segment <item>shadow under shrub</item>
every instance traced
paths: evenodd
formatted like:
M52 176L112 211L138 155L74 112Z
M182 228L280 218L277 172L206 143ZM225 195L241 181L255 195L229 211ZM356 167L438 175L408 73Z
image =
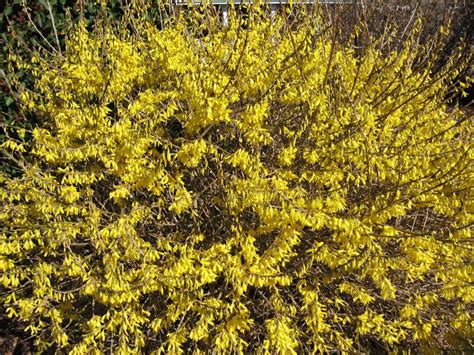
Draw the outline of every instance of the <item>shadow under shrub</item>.
M187 10L158 29L132 7L122 23L114 26L100 21L92 32L81 21L67 39L64 54L46 62L38 55L33 91L18 87L23 108L40 118L28 142L10 138L2 144L3 154L23 172L16 178L1 175L1 220L0 261L3 303L9 316L28 322L38 349L61 348L76 353L115 351L262 351L292 353L313 350L365 351L372 349L419 348L425 346L451 348L472 336L472 213L472 154L470 117L457 109L448 110L444 99L468 60L455 51L442 68L433 71L441 41L434 43L426 57L426 45L419 42L419 22L415 22L403 47L389 52L380 50L388 37L375 38L361 50L336 40L335 30L322 21L317 9L290 26L283 15L271 20L262 7L252 6L244 18L231 11L228 26L222 26L212 12ZM19 62L18 66L30 71L29 63ZM419 58L428 58L422 67Z

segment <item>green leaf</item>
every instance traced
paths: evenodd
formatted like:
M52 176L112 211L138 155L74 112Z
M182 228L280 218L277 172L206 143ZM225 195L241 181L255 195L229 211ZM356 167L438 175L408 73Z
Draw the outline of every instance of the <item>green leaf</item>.
M48 5L46 0L41 0L37 1L44 7L47 8L48 6Z
M34 20L36 24L37 23L39 27L43 27L44 15L40 13L38 13L34 16Z
M5 16L9 16L13 11L13 7L11 6L6 6L4 9L3 13Z
M10 96L6 96L4 100L5 104L7 107L11 105L14 101L14 99Z

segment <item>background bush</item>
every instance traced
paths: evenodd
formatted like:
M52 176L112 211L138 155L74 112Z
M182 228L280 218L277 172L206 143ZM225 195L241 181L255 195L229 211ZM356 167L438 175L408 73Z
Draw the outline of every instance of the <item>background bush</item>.
M245 17L232 12L228 28L221 25L212 11L185 12L158 28L135 4L126 9L116 25L99 16L92 29L83 19L70 33L61 54L32 53L31 62L13 58L15 67L32 74L31 87L14 78L21 109L37 119L34 129L19 129L2 143L3 154L20 172L17 176L1 175L1 224L0 261L3 301L9 316L26 322L39 350L63 348L75 353L152 350L175 352L192 350L241 351L264 350L286 353L313 349L357 351L429 346L465 348L471 333L472 279L472 153L470 116L455 108L448 110L445 99L470 58L457 51L439 65L448 35L443 33L426 43L420 43L422 18L410 24L404 46L386 47L397 40L396 31L375 38L368 33L362 47L338 38L338 28L323 20L320 11L278 16L273 23L260 7L253 7Z

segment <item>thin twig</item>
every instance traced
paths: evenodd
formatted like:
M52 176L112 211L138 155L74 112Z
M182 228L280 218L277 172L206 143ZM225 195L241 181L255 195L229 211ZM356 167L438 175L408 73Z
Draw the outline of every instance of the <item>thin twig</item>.
M59 54L62 56L61 48L57 31L55 23L55 20L52 11L51 5L49 1L49 0L47 2L47 3L52 25L58 49Z

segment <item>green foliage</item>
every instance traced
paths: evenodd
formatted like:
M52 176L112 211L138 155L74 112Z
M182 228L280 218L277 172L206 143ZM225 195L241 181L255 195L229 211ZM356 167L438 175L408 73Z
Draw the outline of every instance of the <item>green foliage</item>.
M223 26L211 10L184 12L159 27L138 2L131 4L117 24L99 19L93 29L81 20L69 34L64 48L46 58L34 52L31 62L12 57L15 66L34 75L33 91L14 80L22 109L38 119L35 129L20 129L2 144L3 153L22 172L16 177L0 174L0 264L3 302L9 316L26 322L40 352L54 346L77 354L109 351L123 353L150 351L175 353L189 351L297 353L307 351L362 351L377 343L386 349L432 345L452 337L472 337L473 268L471 227L473 222L471 118L458 109L448 109L444 99L468 60L454 52L441 69L433 71L443 43L443 33L432 42L419 44L420 19L415 22L402 49L387 50L396 35L369 40L362 49L336 40L335 30L322 21L318 9L303 11L300 22L289 24L286 14L270 19L263 6L252 6L245 17L231 11L228 26Z

